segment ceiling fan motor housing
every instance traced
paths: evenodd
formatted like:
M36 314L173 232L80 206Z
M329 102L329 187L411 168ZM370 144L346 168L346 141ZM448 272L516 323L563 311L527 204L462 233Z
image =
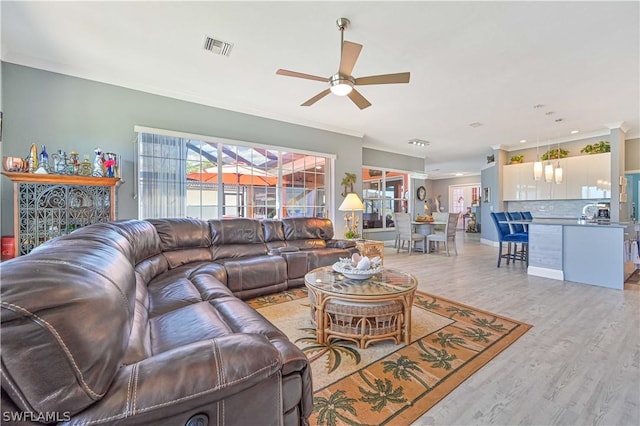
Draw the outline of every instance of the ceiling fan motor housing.
M351 92L355 84L355 80L353 77L339 73L337 73L330 77L329 84L331 91L335 94L339 96L345 96Z

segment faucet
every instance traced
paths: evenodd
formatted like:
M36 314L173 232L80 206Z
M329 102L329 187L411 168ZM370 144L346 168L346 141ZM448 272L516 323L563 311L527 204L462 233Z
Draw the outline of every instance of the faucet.
M594 219L597 215L597 209L600 205L597 203L591 203L585 205L582 210L582 216L588 219Z

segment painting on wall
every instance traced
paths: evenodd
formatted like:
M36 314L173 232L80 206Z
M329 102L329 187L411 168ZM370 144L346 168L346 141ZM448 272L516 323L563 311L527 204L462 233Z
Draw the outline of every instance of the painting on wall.
M490 189L489 187L485 187L484 189L483 187L483 202L487 203L490 202Z

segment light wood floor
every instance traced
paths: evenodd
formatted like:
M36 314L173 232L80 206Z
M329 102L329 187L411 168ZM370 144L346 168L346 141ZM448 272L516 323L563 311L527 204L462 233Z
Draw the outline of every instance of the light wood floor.
M627 285L624 291L529 276L521 262L496 268L497 248L479 244L479 235L460 232L458 236L458 256L443 254L399 253L393 247L385 247L384 265L414 274L419 279L419 289L525 322L535 327L462 384L413 424L422 425L640 425L640 285ZM596 253L589 261L598 262Z

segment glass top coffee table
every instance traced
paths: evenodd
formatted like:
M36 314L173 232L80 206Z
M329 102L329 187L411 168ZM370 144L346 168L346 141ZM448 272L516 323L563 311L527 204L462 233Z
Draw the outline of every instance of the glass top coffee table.
M371 342L393 339L397 345L404 340L409 345L411 336L411 308L418 281L412 275L388 268L363 281L348 278L329 267L316 268L305 275L305 284L309 291L309 297L311 304L311 319L317 331L317 343L325 343L332 339L341 339L353 341L361 348L366 348Z

